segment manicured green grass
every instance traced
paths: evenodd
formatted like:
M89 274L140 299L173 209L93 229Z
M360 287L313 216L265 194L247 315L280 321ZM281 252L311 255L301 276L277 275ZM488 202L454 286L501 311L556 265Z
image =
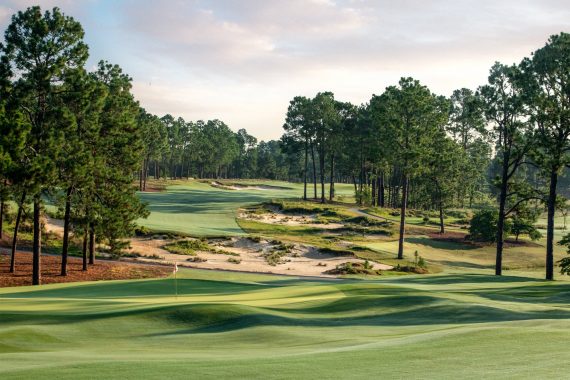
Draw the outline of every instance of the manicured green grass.
M381 280L314 281L283 277L181 269L178 282L179 297L175 299L173 279L101 282L0 289L0 379L94 379L189 378L212 379L235 378L259 379L370 378L563 378L570 370L570 363L567 359L567 343L570 336L570 283L546 282L520 277L498 277L472 274L392 277Z
M300 198L302 194L302 185L276 181L243 181L247 183L285 187L285 189L255 190L257 189L227 190L213 187L206 183L190 180L192 181L177 181L176 185L168 186L166 192L143 193L139 194L143 201L148 203L148 208L151 213L148 218L139 220L139 224L156 231L171 232L195 236L213 236L240 235L244 233L235 221L236 213L238 208L278 198ZM337 185L337 192L341 194L351 194L351 185Z

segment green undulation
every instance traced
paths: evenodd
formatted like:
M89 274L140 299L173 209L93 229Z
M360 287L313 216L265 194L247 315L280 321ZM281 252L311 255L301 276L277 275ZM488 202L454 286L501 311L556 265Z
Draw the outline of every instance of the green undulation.
M0 378L5 379L85 379L198 378L202 379L245 378L251 379L356 378L364 379L379 376L386 378L537 378L560 378L570 370L570 364L565 358L570 325L569 283L549 283L521 277L499 277L474 274L390 277L379 280L302 280L297 278L182 269L177 273L178 297L174 296L173 278L164 279L48 285L34 288L5 288L0 291ZM544 346L550 347L548 354L544 354Z

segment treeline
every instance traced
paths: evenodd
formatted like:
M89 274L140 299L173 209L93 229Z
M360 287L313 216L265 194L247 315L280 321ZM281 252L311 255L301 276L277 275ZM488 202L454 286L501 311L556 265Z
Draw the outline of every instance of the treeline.
M563 33L550 37L547 44L517 65L496 64L491 68L488 83L474 91L467 89L455 90L450 98L436 95L418 81L411 78L402 78L397 85L388 87L382 94L373 96L367 104L358 106L336 100L331 92L318 93L314 98L296 97L290 102L284 126L285 133L281 140L285 151L296 153L302 161L304 189L303 199L310 197L308 185L313 184L313 197L325 203L328 184L328 199L334 199L334 181L350 181L354 183L357 202L386 207L399 207L401 220L399 239L398 258L403 258L406 207L439 209L441 233L445 232L443 220L446 207L469 205L492 197L497 214L496 233L496 274L501 275L505 225L508 218L520 224L522 219L531 217L531 209L543 204L547 211L546 279L553 279L554 216L557 206L566 202L558 193L560 188L568 195L568 180L565 186L558 187L560 175L570 164L570 34Z
M173 179L194 177L201 178L264 178L282 180L294 180L298 178L288 169L296 163L291 161L292 157L283 152L281 144L277 141L259 142L244 129L234 132L222 121L216 120L190 122L168 115L161 117L142 112L140 116L140 125L143 131L145 145L143 158L139 175L140 190L146 190L147 178L152 177L156 179L165 178Z
M0 49L0 237L7 202L11 200L17 205L11 251L10 273L17 272L16 247L21 220L31 206L33 228L33 284L41 284L41 256L44 204L47 198L52 199L63 208L64 224L61 275L67 275L67 261L71 233L82 240L84 271L95 261L94 248L96 242L104 242L113 253L126 245L121 239L132 234L135 220L147 213L136 195L132 174L139 168L146 137L140 123L141 111L131 92L131 78L123 72L119 66L102 61L95 71L89 72L84 68L88 55L88 46L83 42L84 32L79 23L56 8L43 13L37 5L13 15Z

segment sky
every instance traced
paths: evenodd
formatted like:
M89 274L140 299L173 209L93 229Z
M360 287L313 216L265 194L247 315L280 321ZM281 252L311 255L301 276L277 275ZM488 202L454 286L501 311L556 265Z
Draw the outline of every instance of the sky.
M296 95L312 96L321 91L333 91L337 100L361 104L404 77L411 76L425 84L435 93L448 96L456 89L464 87L475 89L486 82L490 67L496 61L508 64L517 62L545 44L550 35L570 31L570 0L441 0L437 1L405 0L224 0L212 1L190 0L0 0L0 29L4 30L15 12L37 4L46 9L56 6L82 23L90 50L88 68L94 68L100 59L119 64L133 79L133 94L147 111L160 116L168 113L189 120L221 119L234 130L244 128L251 134L263 140L280 138L288 102Z

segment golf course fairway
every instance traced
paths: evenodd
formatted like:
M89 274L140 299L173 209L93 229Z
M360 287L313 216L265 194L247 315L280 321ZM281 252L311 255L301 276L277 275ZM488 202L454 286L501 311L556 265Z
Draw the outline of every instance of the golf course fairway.
M178 273L178 297L174 297L174 278L63 284L0 289L0 379L90 379L189 378L212 379L237 378L254 379L339 378L563 378L570 372L567 349L570 332L570 283L548 282L522 277L499 277L476 274L390 277L376 280L318 280L252 274L181 269Z
M147 202L150 213L149 218L137 220L138 224L156 231L180 233L195 236L211 236L240 235L244 233L235 221L237 208L278 198L301 198L303 191L303 185L277 181L252 180L246 183L259 184L268 184L274 188L261 190L257 189L227 190L214 187L207 183L195 181L183 181L179 184L168 186L164 192L148 192L139 194L143 202ZM337 195L348 195L353 194L353 186L349 184L337 184Z

